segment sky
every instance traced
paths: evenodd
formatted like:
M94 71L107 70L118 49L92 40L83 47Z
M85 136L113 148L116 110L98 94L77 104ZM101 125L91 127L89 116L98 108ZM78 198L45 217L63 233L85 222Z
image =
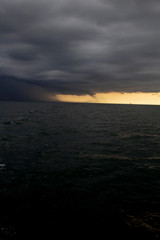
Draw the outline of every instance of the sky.
M153 97L155 102L160 104L160 26L160 0L40 0L1 0L0 17L0 100L21 100L52 101L110 102L115 97L115 102L126 102L122 99L128 97L128 102L132 101L133 97L139 99L140 93L144 103L149 98L152 103Z

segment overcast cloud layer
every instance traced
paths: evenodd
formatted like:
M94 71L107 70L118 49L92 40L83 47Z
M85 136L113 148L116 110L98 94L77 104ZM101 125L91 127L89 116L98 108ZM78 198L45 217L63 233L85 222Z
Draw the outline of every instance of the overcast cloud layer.
M93 94L97 92L108 92L112 91L133 92L139 91L146 92L160 92L160 0L1 0L0 13L0 100L43 100L47 99L48 94L62 93L67 94Z

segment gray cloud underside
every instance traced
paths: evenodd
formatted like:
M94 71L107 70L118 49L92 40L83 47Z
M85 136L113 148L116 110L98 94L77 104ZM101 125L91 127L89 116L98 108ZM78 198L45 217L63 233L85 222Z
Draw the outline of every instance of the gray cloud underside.
M160 20L160 1L158 0L94 0L31 0L1 0L0 19L0 99L46 99L48 94L64 93L67 94L93 94L96 92L125 91L130 92L142 91L143 92L155 92L160 91L160 30L159 26Z

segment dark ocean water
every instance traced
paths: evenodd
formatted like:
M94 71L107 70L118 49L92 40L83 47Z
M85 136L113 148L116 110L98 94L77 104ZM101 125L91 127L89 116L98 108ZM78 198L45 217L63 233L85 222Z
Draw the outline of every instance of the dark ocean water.
M152 239L158 239L160 231L160 106L121 105L54 103L10 102L0 102L0 239L38 239L40 235L47 239L47 234L54 237L57 233L76 238L80 236L100 236L103 232L103 236L116 236L131 239L148 236Z

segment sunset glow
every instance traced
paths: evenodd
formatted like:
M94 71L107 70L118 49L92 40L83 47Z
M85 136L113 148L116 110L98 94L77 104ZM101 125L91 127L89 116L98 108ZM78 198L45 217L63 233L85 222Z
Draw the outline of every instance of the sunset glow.
M72 95L58 94L53 98L55 99L62 102L70 102L89 103L101 103L128 104L141 104L160 105L160 92L156 93L151 92L149 93L143 93L139 92L133 93L125 93L115 92L111 92L109 93L97 93L94 95L93 96L89 95Z

